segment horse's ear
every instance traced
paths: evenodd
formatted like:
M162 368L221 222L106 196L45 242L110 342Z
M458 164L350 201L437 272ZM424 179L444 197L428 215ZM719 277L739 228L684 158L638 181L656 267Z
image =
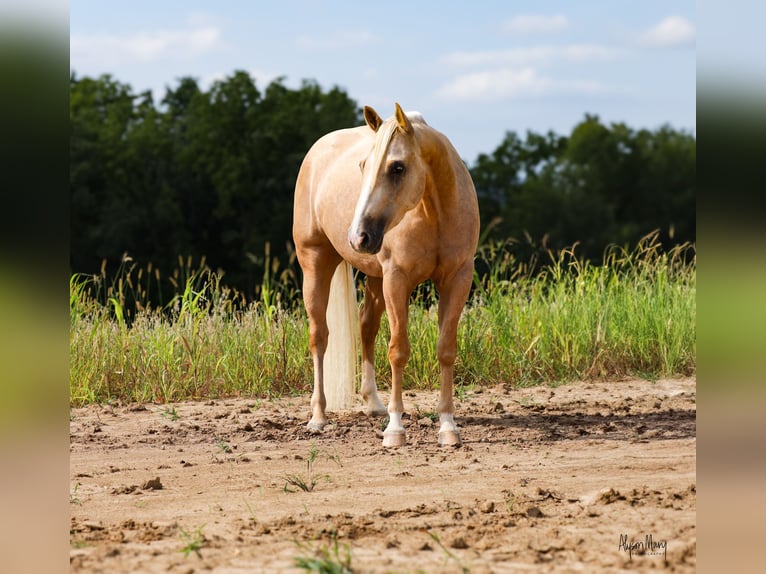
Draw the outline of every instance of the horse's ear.
M369 106L365 106L363 111L364 113L364 119L367 124L373 131L377 132L380 126L384 122L381 118L373 108Z
M406 133L412 133L412 125L409 119L403 111L399 103L395 103L395 113L398 124L402 130Z

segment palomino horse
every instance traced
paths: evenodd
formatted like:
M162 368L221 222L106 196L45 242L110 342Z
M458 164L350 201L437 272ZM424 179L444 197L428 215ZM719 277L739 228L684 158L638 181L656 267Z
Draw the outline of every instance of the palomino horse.
M437 353L440 366L439 445L460 445L461 438L454 420L453 383L457 346L457 326L472 283L479 228L478 199L469 172L447 137L428 125L419 113L404 113L397 103L395 116L384 121L371 107L364 107L365 126L331 132L318 140L307 153L298 175L295 194L293 235L303 275L303 296L310 323L309 342L313 360L314 379L309 430L320 431L327 422L325 387L342 386L354 390L353 374L339 377L329 372L324 352L337 344L327 301L335 297L335 286L349 285L352 265L366 275L365 297L360 313L362 353L361 394L368 413L383 416L386 411L377 394L374 369L374 343L384 309L392 331L388 351L392 374L388 427L384 430L383 446L406 445L402 393L403 371L411 352L407 332L409 297L416 286L430 278L439 292L438 316L439 330ZM349 316L356 316L355 291L351 282L352 296L346 298ZM344 338L355 342L353 331ZM350 405L328 405L333 410Z

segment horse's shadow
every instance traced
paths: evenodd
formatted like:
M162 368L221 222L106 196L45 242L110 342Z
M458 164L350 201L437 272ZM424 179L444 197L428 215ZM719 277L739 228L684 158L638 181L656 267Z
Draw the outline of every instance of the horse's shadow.
M524 439L526 435L533 435L539 440L557 441L562 440L587 440L600 439L605 440L647 442L662 440L692 439L696 437L696 409L672 409L655 412L625 413L540 413L536 412L522 413L506 413L495 416L469 416L457 417L458 424L465 429L464 436L479 435L478 442L504 442L512 438Z

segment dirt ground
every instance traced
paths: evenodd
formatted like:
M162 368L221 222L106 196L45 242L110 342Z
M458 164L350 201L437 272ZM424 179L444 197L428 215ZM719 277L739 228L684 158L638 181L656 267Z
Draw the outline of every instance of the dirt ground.
M328 557L349 563L354 572L499 572L694 571L696 566L696 380L627 381L589 382L552 387L476 389L458 398L456 416L464 441L463 447L439 447L432 417L438 392L406 392L408 446L386 450L381 447L381 419L354 412L330 415L331 423L321 435L308 433L308 396L272 400L238 399L158 405L114 405L71 409L70 431L71 572L151 572L190 573L301 572L295 558Z

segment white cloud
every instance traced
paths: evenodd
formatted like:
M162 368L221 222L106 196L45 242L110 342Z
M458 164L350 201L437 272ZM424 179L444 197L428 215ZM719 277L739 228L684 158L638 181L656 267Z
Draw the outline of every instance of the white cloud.
M557 80L549 74L540 73L541 68L556 68L562 65L581 64L613 60L622 54L619 49L597 44L571 44L561 46L547 45L491 51L455 52L447 55L443 60L450 68L468 70L459 74L440 88L437 93L442 99L462 101L486 101L525 97L537 97L553 94L590 94L603 93L606 89L598 82L586 81Z
M674 16L669 16L662 20L654 26L644 32L639 39L641 44L647 46L661 48L686 47L694 45L696 37L696 28L690 21L682 17Z
M221 46L221 29L214 26L197 26L184 29L164 29L127 35L99 34L73 34L70 40L70 60L73 66L91 63L114 63L128 61L148 62L170 57L188 57L203 54Z
M569 24L568 18L563 14L546 15L538 14L527 14L516 16L505 22L502 27L504 31L513 34L525 35L548 34L559 32L567 28Z
M602 92L603 88L599 83L587 81L569 82L562 82L540 75L532 66L518 69L504 68L460 75L439 89L437 95L446 100L461 101L486 101L545 95L557 93L582 94L592 94Z
M504 50L464 52L454 52L446 56L444 60L448 65L469 67L474 66L525 66L545 64L557 61L576 63L596 61L606 61L616 58L619 54L618 49L596 44L572 44L560 46L537 46Z
M367 30L359 30L355 31L343 32L321 37L305 35L298 37L296 41L298 48L308 51L332 51L362 47L370 44L374 42L376 37L373 33Z

